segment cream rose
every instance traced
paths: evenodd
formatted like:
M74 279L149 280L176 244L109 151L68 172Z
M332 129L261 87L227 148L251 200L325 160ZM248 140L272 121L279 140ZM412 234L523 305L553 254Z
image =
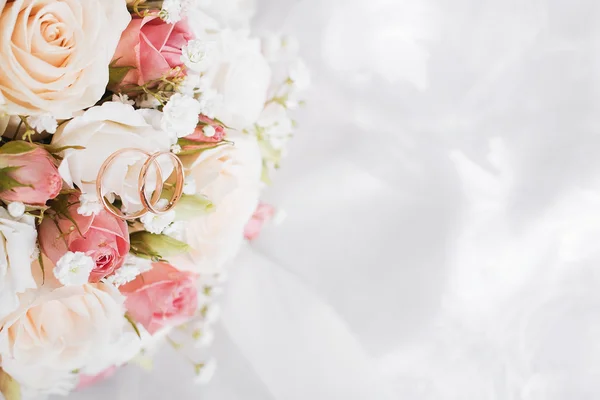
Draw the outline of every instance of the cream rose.
M116 48L121 34L131 19L124 0L0 0L0 58L3 62L0 71L0 92L6 99L8 113L26 115L49 113L56 116L67 116L74 112L94 105L101 97L105 91L109 75L108 67Z
M130 357L134 355L128 350L139 349L139 340L124 316L124 298L114 286L102 283L79 286L59 287L49 288L53 284L47 280L46 285L37 290L32 290L21 295L21 307L0 321L0 352L2 356L3 367L8 373L19 377L22 384L36 388L42 383L35 374L28 375L27 371L47 371L55 373L79 370L83 373L93 375L113 365L125 363L124 354Z
M35 228L34 218L26 215L19 219L12 218L5 208L0 207L0 318L15 310L19 304L18 294L37 287L31 268L32 259L36 250L36 242L37 234Z
M221 267L236 255L243 240L244 229L257 207L261 183L262 159L258 145L254 137L238 134L227 137L236 144L232 146L224 146L203 153L191 166L188 172L195 181L198 194L208 197L216 207L214 212L199 217L185 223L183 238L192 248L188 254L169 260L179 268L204 273L218 272Z
M134 110L131 106L116 102L108 102L100 106L89 109L82 115L61 126L53 137L52 144L58 147L69 146L83 146L84 150L68 149L62 153L64 158L58 170L67 183L79 187L86 198L98 201L96 193L96 180L100 167L109 156L122 148L135 148L151 153L170 150L170 137L155 125L160 123L160 112L153 110ZM133 212L142 209L138 189L138 179L140 170L148 156L138 152L128 152L117 158L105 174L102 184L104 196L120 196L124 211ZM171 161L162 156L160 160L164 178L168 177L173 167ZM156 176L150 173L148 183Z

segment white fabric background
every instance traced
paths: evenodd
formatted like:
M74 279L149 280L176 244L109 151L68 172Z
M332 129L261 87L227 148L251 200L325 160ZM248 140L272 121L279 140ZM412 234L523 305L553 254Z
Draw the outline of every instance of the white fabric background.
M213 381L205 388L190 385L191 369L176 353L163 352L151 376L130 366L105 385L71 396L76 399L333 400L545 400L598 399L600 390L600 2L586 0L262 0L257 26L296 34L314 77L308 106L298 117L301 124L290 155L266 198L289 213L284 225L269 227L232 268L213 350L219 366Z

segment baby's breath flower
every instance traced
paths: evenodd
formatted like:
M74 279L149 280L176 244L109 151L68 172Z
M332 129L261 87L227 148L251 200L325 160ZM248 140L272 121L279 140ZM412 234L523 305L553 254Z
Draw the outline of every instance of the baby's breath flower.
M215 90L210 88L204 91L203 91L199 101L201 108L201 113L206 116L212 119L215 118L217 110L221 105L223 100L222 95Z
M77 209L77 213L84 216L98 215L104 208L102 204L98 200L94 194L84 193L79 197L80 204Z
M180 21L182 17L182 5L180 0L164 0L161 11L159 13L160 18L166 22L170 24L174 24Z
M213 126L209 125L208 125L203 128L203 133L206 137L210 138L214 137L216 133L216 130Z
M45 132L53 134L57 131L58 125L56 118L49 114L42 114L44 115L31 116L27 118L27 122L30 127L39 133Z
M176 215L175 210L171 210L166 213L158 215L152 213L148 213L141 217L140 221L144 224L145 230L151 233L156 234L161 234L168 226L172 224L175 219ZM163 199L164 200L159 201L157 205L160 209L166 206L167 200Z
M206 71L210 65L212 58L211 43L201 40L193 39L183 46L182 49L181 61L191 70L200 73Z
M175 144L171 146L171 152L175 153L173 154L177 154L181 153L182 149L180 145L179 144Z
M91 272L95 268L96 264L92 258L81 252L68 252L60 258L56 264L53 271L54 275L60 283L66 286L78 286L87 283Z
M192 134L195 130L198 123L198 118L201 111L201 105L197 100L192 97L176 93L171 97L166 105L163 109L163 116L161 122L161 126L166 132L171 133L179 137L184 137Z
M145 94L140 96L139 96L136 101L137 106L141 108L151 108L155 109L161 105L160 101L153 96L151 95Z
M150 270L152 267L151 261L128 254L122 267L116 270L114 274L106 278L106 281L118 287L130 282L134 280L139 275Z
M113 94L112 99L113 102L117 102L133 106L134 104L135 106L135 101L130 99L127 94Z

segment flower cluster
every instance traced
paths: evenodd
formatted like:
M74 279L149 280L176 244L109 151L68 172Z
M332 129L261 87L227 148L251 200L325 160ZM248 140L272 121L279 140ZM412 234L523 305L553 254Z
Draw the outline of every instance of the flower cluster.
M281 160L295 124L290 115L302 102L299 93L307 86L309 77L293 39L272 36L262 39L248 35L250 11L239 2L214 2L187 0L0 0L0 267L0 392L9 399L22 395L66 394L110 375L126 362L148 366L154 349L162 342L185 348L200 382L206 382L214 368L214 360L204 360L202 351L212 340L211 326L219 310L215 301L225 276L223 268L233 260L243 241L256 239L265 222L280 215L270 205L259 203L260 192Z

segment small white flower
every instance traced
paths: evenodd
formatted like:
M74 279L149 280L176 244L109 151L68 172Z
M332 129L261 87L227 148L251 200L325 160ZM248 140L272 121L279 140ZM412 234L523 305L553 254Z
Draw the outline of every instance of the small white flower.
M87 283L91 272L95 268L96 264L92 258L81 252L68 252L59 259L53 271L54 275L60 283L66 286L78 286Z
M189 11L195 4L197 0L164 0L163 3L162 8L159 14L160 18L166 22L170 24L174 24L180 21L184 17L186 16Z
M206 137L210 138L214 137L216 133L216 130L213 126L209 125L208 125L203 128L203 133Z
M204 90L199 100L201 108L200 109L202 114L210 118L214 119L218 110L221 106L223 101L223 97L216 90L208 88L209 89Z
M83 193L79 198L80 204L77 209L77 213L83 216L97 215L105 208L98 200L95 194Z
M36 132L41 133L45 131L51 134L55 133L58 127L58 124L56 118L49 114L42 114L44 115L33 116L27 117L27 122L31 128L35 130Z
M166 132L171 133L179 137L184 137L190 135L195 131L198 121L198 117L201 111L201 105L197 100L192 97L176 93L171 97L166 105L163 109L163 114L161 122L161 126Z
M7 209L10 215L15 218L19 218L23 216L25 212L25 205L21 202L13 202L8 205Z
M135 106L135 101L130 99L127 94L113 94L112 99L113 102L118 102L124 104L133 106L134 104Z
M166 213L158 215L152 213L148 213L141 217L140 221L144 224L144 228L149 232L155 234L160 234L170 225L174 222L176 215L175 210L171 210ZM158 202L157 207L162 208L166 206L167 200L163 199Z
M210 67L213 57L211 57L212 51L212 43L196 39L192 39L187 44L182 47L182 52L181 61L191 70L200 73L205 72Z
M114 274L106 278L106 281L118 287L135 280L137 276L152 269L152 263L150 260L144 259L128 254L122 267L116 270Z
M186 177L185 178L183 190L183 193L187 195L195 195L197 190L197 187L196 182L193 176L190 175Z
M177 88L177 92L187 96L194 97L200 88L203 84L202 79L199 75L192 74L188 73L184 78L183 81L179 84Z
M142 108L146 108L155 109L161 105L160 101L153 96L148 94L145 94L140 96L136 99L136 103L138 107Z
M201 75L197 83L197 87L200 92L204 92L210 89L211 87L211 82L209 78L205 75Z
M175 153L173 154L177 154L181 153L182 149L180 145L179 144L175 144L171 146L171 152Z
M207 362L196 366L196 377L194 382L199 385L204 385L210 382L210 381L214 375L217 366L214 358L212 358Z
M166 22L170 24L174 24L181 20L182 16L182 5L180 0L163 0L162 8L159 14L160 18Z
M214 331L210 329L206 328L202 329L200 337L196 340L195 347L200 348L204 347L208 347L213 343L214 339Z

